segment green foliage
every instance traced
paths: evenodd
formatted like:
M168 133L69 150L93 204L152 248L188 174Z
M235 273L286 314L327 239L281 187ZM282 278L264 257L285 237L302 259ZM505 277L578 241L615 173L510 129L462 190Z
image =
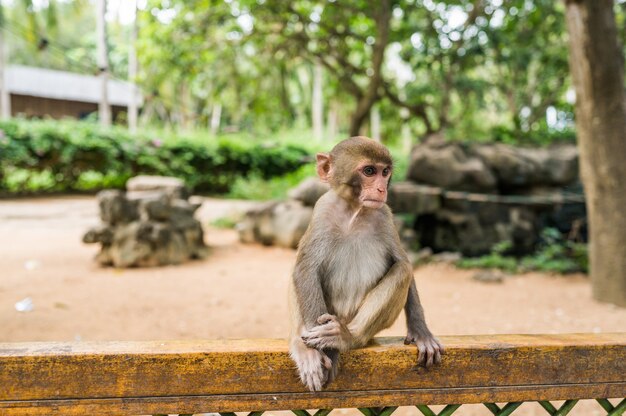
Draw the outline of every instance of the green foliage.
M231 217L221 217L214 220L210 223L213 227L217 228L226 229L234 229L238 221L235 218Z
M295 186L308 177L316 176L314 164L308 164L299 169L285 175L266 180L256 174L246 178L237 178L228 194L229 198L244 199L266 200L277 199L285 199L287 196L287 191Z
M280 145L234 137L212 138L200 135L183 137L145 133L132 136L123 128L103 128L95 124L80 122L32 121L12 120L0 123L0 188L11 192L89 190L113 187L121 188L129 177L141 174L175 176L183 179L189 187L198 192L227 192L236 179L246 177L258 177L264 180L298 170L309 153L305 150L292 144Z
M539 271L565 274L579 272L588 273L588 252L587 245L564 239L558 230L551 228L545 228L542 233L540 246L534 255L518 258L504 254L512 248L510 242L503 242L493 247L492 252L485 256L463 259L457 262L457 266L464 268L496 268L512 273L517 273L531 271Z
M548 129L545 125L541 125L540 127L532 131L526 132L520 132L504 126L496 126L491 131L491 139L496 142L500 142L515 145L534 145L545 146L559 142L565 142L576 143L576 135L573 128L567 128L562 130Z

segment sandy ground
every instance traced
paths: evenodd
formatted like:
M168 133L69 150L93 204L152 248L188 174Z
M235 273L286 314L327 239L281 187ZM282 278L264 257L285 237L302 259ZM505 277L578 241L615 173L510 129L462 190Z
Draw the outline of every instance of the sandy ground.
M36 199L0 200L0 342L23 341L126 340L230 338L284 338L288 331L286 295L287 281L296 256L293 250L240 244L234 231L210 228L209 221L246 208L247 202L207 199L198 214L207 228L206 237L212 255L206 260L166 268L121 270L100 268L91 260L99 248L81 243L82 232L99 221L94 197L62 197ZM579 275L564 277L533 273L509 278L502 284L487 284L471 280L473 271L459 270L445 264L433 264L416 269L415 274L429 324L433 332L440 335L453 334L604 332L626 331L626 310L593 301L587 277ZM571 414L589 415L602 414L598 405L577 406ZM30 312L18 312L14 304L29 296L35 308ZM400 318L396 324L380 335L404 335L404 319ZM522 406L515 414L547 414L533 403ZM491 414L487 409L468 406L455 414ZM418 414L413 408L401 413Z

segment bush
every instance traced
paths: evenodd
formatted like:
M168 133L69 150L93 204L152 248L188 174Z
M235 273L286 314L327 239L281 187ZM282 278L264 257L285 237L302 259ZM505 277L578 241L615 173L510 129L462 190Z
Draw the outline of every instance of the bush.
M475 258L460 259L456 265L463 268L496 268L512 273L531 271L539 271L559 273L563 274L579 272L588 273L588 249L586 244L579 243L564 239L560 232L553 228L545 228L542 233L540 246L535 254L519 258L504 254L512 248L510 242L502 242L495 246L490 254Z
M298 170L309 154L305 149L296 145L281 146L264 144L257 141L238 138L215 138L204 136L180 137L143 133L132 135L126 130L118 127L105 128L92 123L68 121L31 121L16 119L0 122L0 190L14 192L96 190L106 188L122 188L128 178L140 174L150 174L180 177L196 192L216 193L227 192L237 178L256 177L267 179Z

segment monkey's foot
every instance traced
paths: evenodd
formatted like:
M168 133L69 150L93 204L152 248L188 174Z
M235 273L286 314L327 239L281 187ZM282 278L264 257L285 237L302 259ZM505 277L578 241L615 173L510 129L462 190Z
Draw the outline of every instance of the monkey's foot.
M336 316L328 314L324 314L317 318L318 325L308 330L304 329L301 334L301 339L309 348L324 349L335 349L341 351L346 351L350 346L351 334L345 325L340 322Z
M331 359L324 353L315 349L308 348L302 344L302 347L291 351L291 355L297 366L299 374L301 380L310 391L320 391L328 379L333 367Z
M444 348L438 339L431 335L417 335L410 331L404 341L405 345L412 344L417 346L418 351L417 364L428 368L434 364L439 364L441 361L441 357L445 352Z

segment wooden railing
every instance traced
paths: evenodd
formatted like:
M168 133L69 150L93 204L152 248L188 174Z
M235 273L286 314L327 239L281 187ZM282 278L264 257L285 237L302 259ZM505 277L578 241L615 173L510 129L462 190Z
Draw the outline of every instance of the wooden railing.
M416 406L424 415L436 415L429 405L448 404L438 415L450 415L463 403L483 403L495 415L509 415L524 401L538 401L551 415L564 415L581 399L598 399L598 408L612 416L623 415L626 405L626 334L516 335L441 337L448 350L441 365L429 370L415 367L415 347L403 345L399 338L379 338L374 345L344 354L341 373L335 382L319 394L306 391L298 380L284 340L42 343L0 343L0 415L123 415L219 412L224 415L239 411L254 411L253 416L267 410L292 410L298 416L310 415L305 409L320 409L317 416L324 416L335 408L359 408L366 416L388 416L398 406ZM561 407L551 404L555 400L567 400Z

